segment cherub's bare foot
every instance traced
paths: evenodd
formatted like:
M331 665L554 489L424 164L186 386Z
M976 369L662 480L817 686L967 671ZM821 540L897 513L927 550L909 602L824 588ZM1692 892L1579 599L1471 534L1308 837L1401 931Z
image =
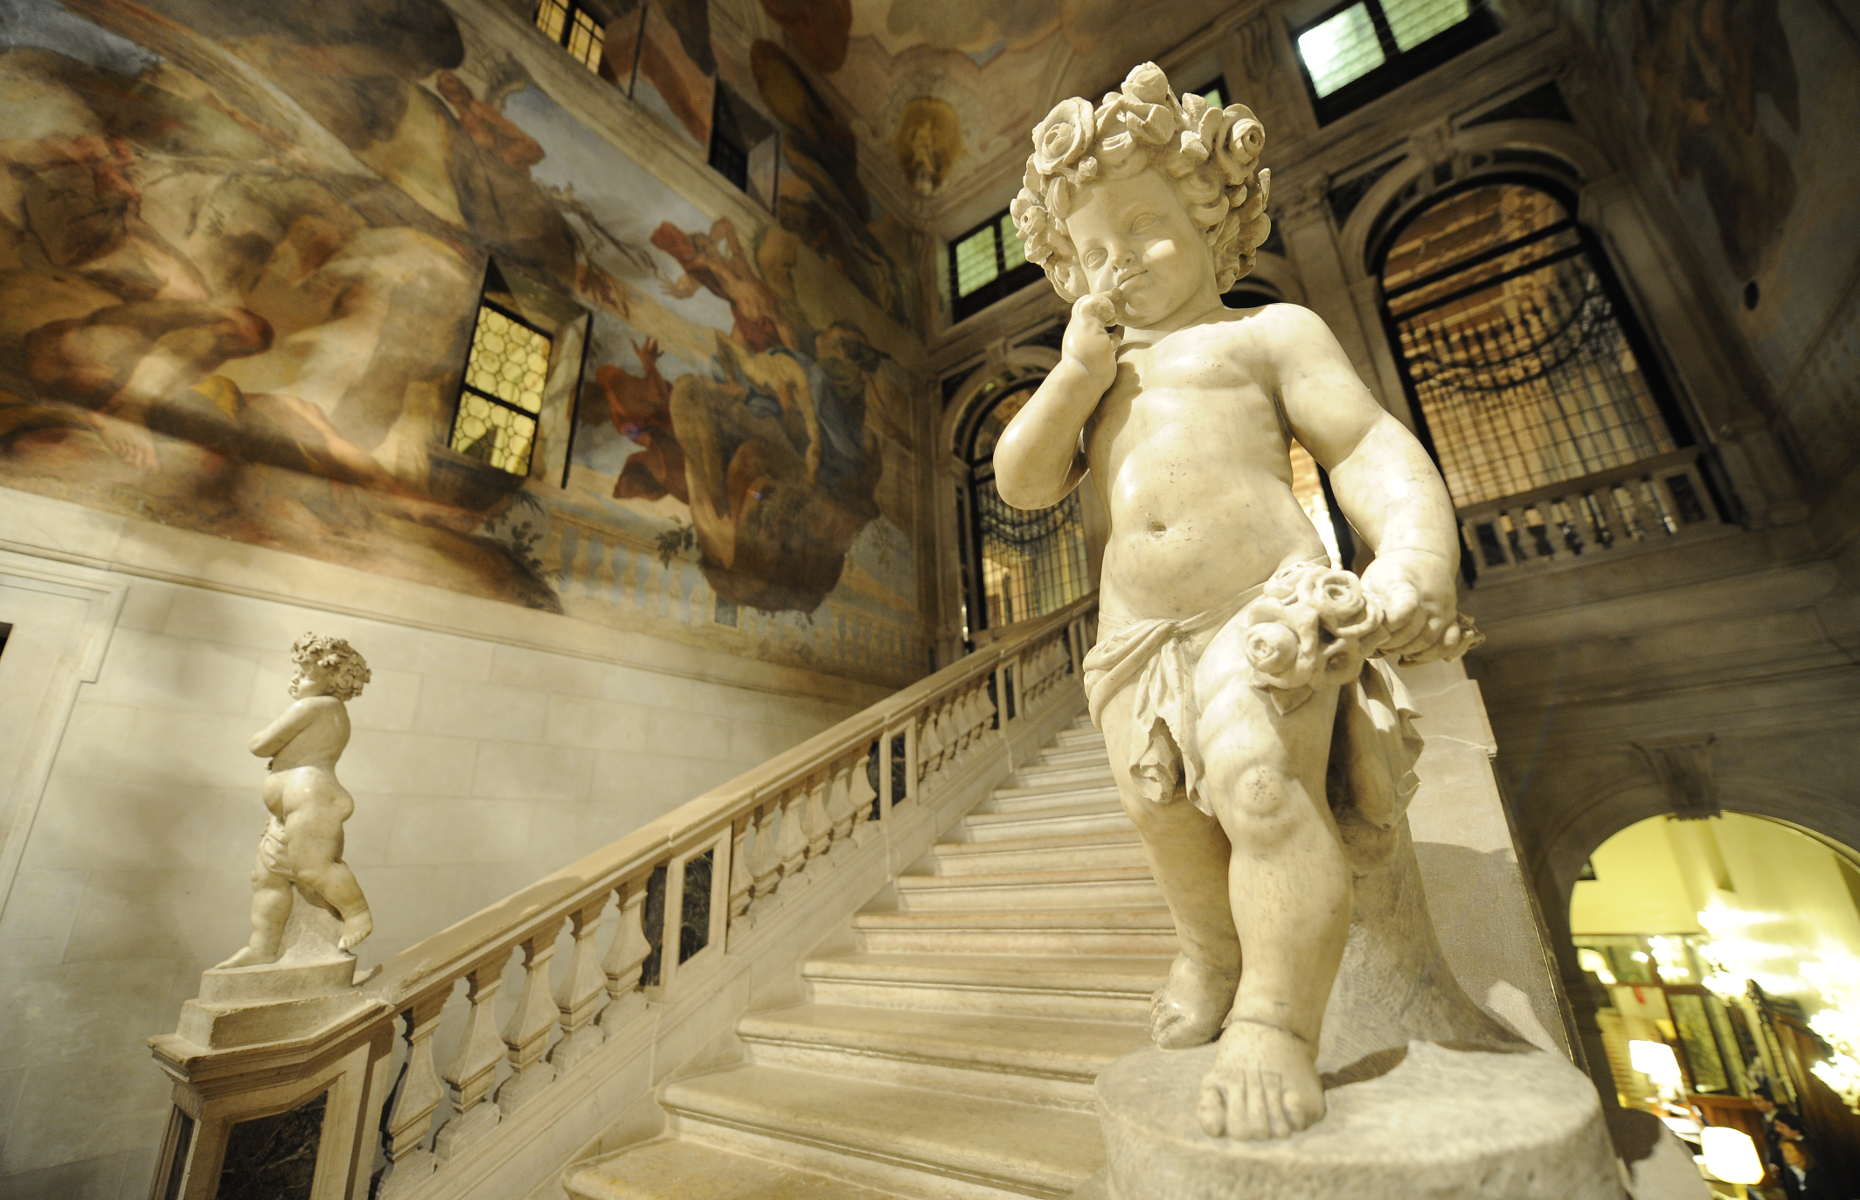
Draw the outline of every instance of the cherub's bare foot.
M338 948L345 951L350 950L367 938L372 932L373 926L370 911L364 908L344 920L341 935L338 942Z
M1236 974L1205 967L1184 955L1178 955L1172 964L1167 982L1153 997L1150 1013L1150 1029L1153 1042L1164 1049L1183 1049L1206 1044L1218 1035L1233 1001L1238 978Z
M1204 1078L1196 1115L1208 1135L1254 1140L1285 1137L1314 1123L1325 1114L1323 1088L1315 1067L1315 1050L1307 1040L1289 1031L1253 1021L1234 1020L1221 1035L1214 1066Z
M275 953L269 955L248 945L227 959L217 964L216 969L221 969L268 964L276 961L279 955Z

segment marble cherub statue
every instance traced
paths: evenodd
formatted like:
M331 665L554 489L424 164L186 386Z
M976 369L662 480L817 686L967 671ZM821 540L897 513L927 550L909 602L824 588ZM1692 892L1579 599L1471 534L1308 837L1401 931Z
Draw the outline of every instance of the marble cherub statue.
M1061 101L1035 130L1023 185L1010 209L1027 251L1072 308L1059 363L1004 432L995 454L998 489L1012 506L1047 507L1090 478L1111 515L1101 579L1099 640L1083 664L1091 715L1105 735L1116 780L1176 924L1181 950L1151 1008L1151 1035L1165 1049L1220 1042L1199 1094L1197 1118L1209 1135L1256 1139L1289 1135L1325 1114L1318 1044L1346 948L1367 939L1367 979L1337 988L1368 1014L1373 992L1428 991L1404 973L1444 974L1438 992L1388 1019L1369 1013L1355 1050L1422 1037L1502 1036L1450 980L1422 906L1403 814L1418 745L1399 680L1383 657L1410 662L1462 653L1478 636L1457 612L1458 525L1441 477L1414 436L1377 404L1323 320L1293 303L1228 310L1220 297L1248 269L1268 231L1262 125L1247 108L1174 95L1161 69L1144 63L1098 105L1079 97ZM1328 471L1338 503L1376 554L1360 577L1333 567L1292 490L1287 441L1295 437Z
M248 945L218 966L228 969L276 962L282 954L285 929L297 893L342 922L337 948L348 952L371 934L373 926L369 905L350 867L343 860L345 821L354 813L354 799L336 778L335 765L349 741L351 728L345 702L358 696L372 675L365 661L344 639L305 633L291 647L296 670L288 689L294 701L278 718L252 736L250 753L270 760L262 797L271 817L260 840L252 876L251 938Z

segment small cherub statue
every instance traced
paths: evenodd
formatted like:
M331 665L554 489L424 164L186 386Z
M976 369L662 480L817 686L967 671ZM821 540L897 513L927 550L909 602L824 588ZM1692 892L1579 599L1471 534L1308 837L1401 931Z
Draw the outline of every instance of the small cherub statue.
M334 766L349 741L351 727L345 702L358 696L372 674L363 658L342 638L305 634L292 645L292 658L297 670L288 688L295 701L276 720L252 736L249 747L253 755L270 758L262 797L271 817L260 840L252 876L251 938L248 945L218 966L230 968L272 963L279 959L287 920L294 903L293 890L342 921L338 949L350 951L373 932L372 917L365 897L350 867L343 860L343 823L354 813L354 800L337 779Z
M1105 735L1116 780L1177 926L1181 950L1151 1008L1151 1035L1165 1049L1220 1042L1199 1094L1197 1118L1209 1135L1251 1139L1288 1136L1325 1114L1318 1042L1353 920L1353 894L1395 895L1368 874L1401 853L1413 864L1403 816L1418 746L1399 679L1379 655L1410 662L1462 653L1478 636L1457 612L1458 524L1440 475L1415 437L1377 404L1323 320L1293 303L1229 310L1220 298L1251 266L1269 228L1262 125L1244 105L1215 109L1195 94L1178 98L1157 66L1143 63L1096 106L1083 97L1061 101L1033 132L1034 150L1011 210L1027 251L1072 308L1059 363L1002 434L994 457L1001 496L1022 509L1049 506L1090 477L1111 516L1101 576L1099 641L1083 663L1090 713ZM1361 576L1334 568L1292 489L1287 443L1294 437L1328 470L1339 505L1376 554ZM1449 1036L1488 1025L1448 976L1434 997L1365 1037ZM1415 928L1408 903L1392 949L1352 995L1434 989L1388 964L1438 961L1432 928Z

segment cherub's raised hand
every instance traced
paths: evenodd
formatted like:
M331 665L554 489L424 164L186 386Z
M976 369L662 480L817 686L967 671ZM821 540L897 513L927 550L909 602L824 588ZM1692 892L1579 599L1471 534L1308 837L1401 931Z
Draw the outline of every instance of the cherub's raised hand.
M1397 549L1378 554L1361 575L1364 588L1374 597L1382 610L1386 635L1379 652L1390 658L1414 660L1432 656L1450 632L1457 636L1457 582L1452 564L1433 552Z
M1108 293L1093 293L1083 297L1074 303L1062 343L1062 357L1074 361L1086 372L1089 381L1100 394L1109 387L1115 377L1117 339L1111 330L1118 322L1115 304Z

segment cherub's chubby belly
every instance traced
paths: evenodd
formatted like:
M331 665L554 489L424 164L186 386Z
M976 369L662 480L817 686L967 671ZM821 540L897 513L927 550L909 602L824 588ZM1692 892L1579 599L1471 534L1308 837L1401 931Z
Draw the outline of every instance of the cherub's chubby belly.
M1197 452L1190 460L1140 451L1121 462L1106 491L1112 526L1104 557L1101 600L1107 613L1132 617L1182 617L1224 606L1271 575L1283 563L1324 556L1323 544L1288 486L1269 466L1228 457L1213 470L1206 452Z

